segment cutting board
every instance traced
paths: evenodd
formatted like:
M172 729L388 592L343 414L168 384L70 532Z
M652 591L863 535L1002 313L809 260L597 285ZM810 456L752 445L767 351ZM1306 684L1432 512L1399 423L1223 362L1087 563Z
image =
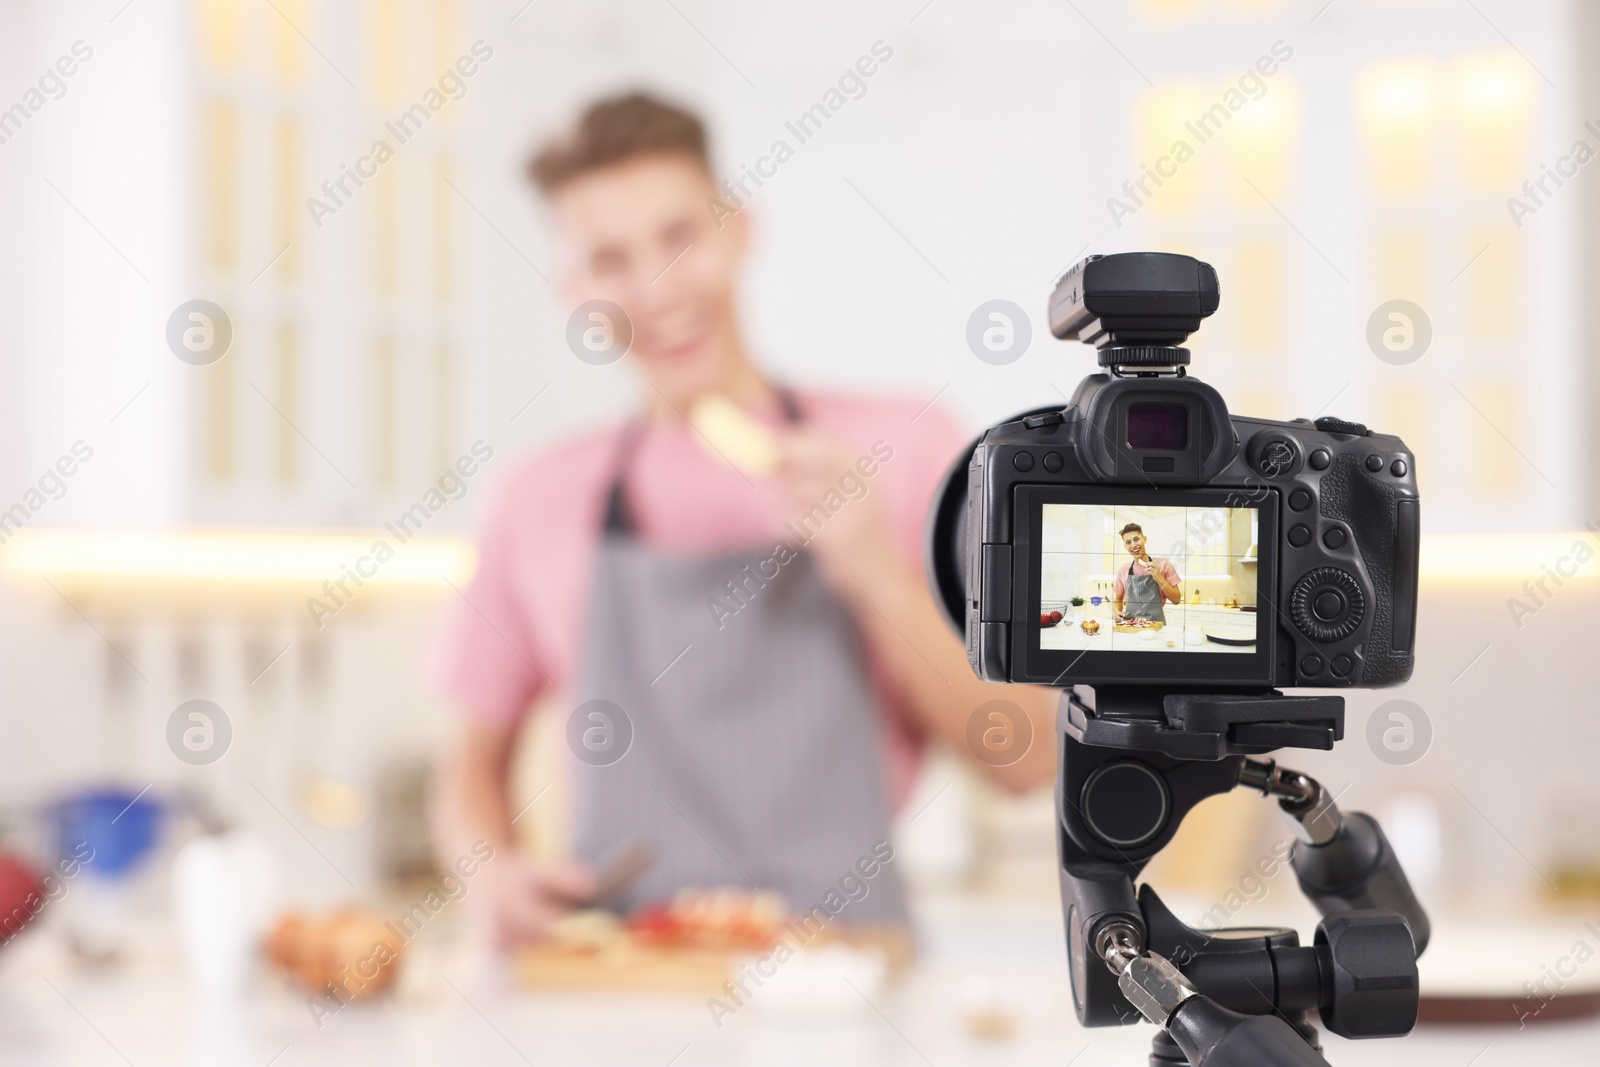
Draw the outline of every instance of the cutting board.
M740 962L763 954L749 949L715 950L642 944L627 934L602 948L574 948L549 944L524 947L515 955L515 972L520 983L529 988L704 993L719 992L727 981L736 976ZM807 945L844 944L857 948L881 950L887 958L891 975L898 973L912 960L914 949L909 929L898 925L822 929ZM783 939L793 946L796 937L787 934Z

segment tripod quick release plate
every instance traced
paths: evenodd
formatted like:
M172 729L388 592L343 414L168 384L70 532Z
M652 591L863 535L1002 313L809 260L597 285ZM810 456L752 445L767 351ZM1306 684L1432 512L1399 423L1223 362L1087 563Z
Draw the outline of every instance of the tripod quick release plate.
M1086 745L1160 753L1181 759L1216 760L1233 755L1257 755L1281 748L1331 749L1344 731L1344 698L1337 696L1288 696L1274 690L1254 693L1183 693L1103 686L1094 688L1092 706L1077 689L1065 691L1061 710L1064 732Z

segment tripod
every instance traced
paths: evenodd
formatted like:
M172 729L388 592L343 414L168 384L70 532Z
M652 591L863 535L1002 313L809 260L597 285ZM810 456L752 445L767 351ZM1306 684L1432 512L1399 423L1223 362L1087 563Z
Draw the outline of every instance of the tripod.
M1327 1065L1307 1015L1314 1008L1329 1031L1352 1038L1404 1035L1415 1025L1419 997L1416 959L1428 941L1429 923L1377 821L1362 813L1341 814L1325 788L1307 776L1258 757L1281 747L1329 750L1343 734L1344 700L1336 696L1286 696L1275 691L1183 694L1154 689L1106 686L1065 691L1058 714L1061 758L1057 794L1061 883L1075 1011L1084 1026L1121 1025L1145 1019L1162 1028L1152 1043L1150 1066ZM1324 917L1309 947L1290 929L1195 930L1179 921L1147 883L1135 893L1134 880L1152 857L1172 839L1185 815L1201 800L1241 786L1277 799L1297 837L1290 860L1300 886Z

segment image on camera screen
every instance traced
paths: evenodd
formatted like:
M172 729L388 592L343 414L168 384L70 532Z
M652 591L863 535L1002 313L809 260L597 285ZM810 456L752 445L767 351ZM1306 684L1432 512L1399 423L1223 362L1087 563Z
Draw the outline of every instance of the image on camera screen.
M1040 579L1040 649L1167 653L1254 654L1257 650L1257 602L1258 514L1255 508L1046 503L1042 508Z

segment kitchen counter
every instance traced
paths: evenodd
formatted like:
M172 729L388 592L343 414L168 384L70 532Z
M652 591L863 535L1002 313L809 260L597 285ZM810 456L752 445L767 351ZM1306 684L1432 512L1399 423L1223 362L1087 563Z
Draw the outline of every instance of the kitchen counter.
M768 1009L758 991L745 1008L716 1026L703 998L679 995L527 992L512 986L495 963L476 955L459 929L432 946L408 992L385 1001L349 1007L317 1026L302 997L265 975L244 1004L232 1009L204 1005L192 997L161 929L144 931L136 961L122 970L94 972L71 965L52 930L33 933L0 951L0 1060L9 1065L81 1064L132 1067L184 1063L270 1067L329 1064L554 1064L701 1067L790 1064L1027 1067L1144 1067L1151 1029L1144 1026L1088 1031L1077 1026L1068 1005L1059 907L1047 898L1012 901L961 897L920 906L923 958L902 983L867 1000L859 996L829 1014L804 1018ZM1471 1067L1596 1061L1600 1022L1490 1027L1425 1027L1407 1039L1353 1043L1325 1036L1328 1054L1335 1064ZM994 996L1017 1015L1014 1036L984 1039L967 1032L962 1012L976 997ZM1454 969L1478 942L1444 922L1437 931L1437 961Z
M1118 633L1113 630L1115 613L1111 603L1105 602L1098 606L1088 604L1066 612L1060 624L1041 630L1041 647L1045 649L1154 652L1254 653L1255 645L1229 645L1207 640L1204 635L1206 629L1216 627L1255 627L1256 613L1213 605L1168 605L1165 610L1166 624L1160 631ZM1100 623L1100 631L1091 637L1079 626L1084 619L1093 619Z

